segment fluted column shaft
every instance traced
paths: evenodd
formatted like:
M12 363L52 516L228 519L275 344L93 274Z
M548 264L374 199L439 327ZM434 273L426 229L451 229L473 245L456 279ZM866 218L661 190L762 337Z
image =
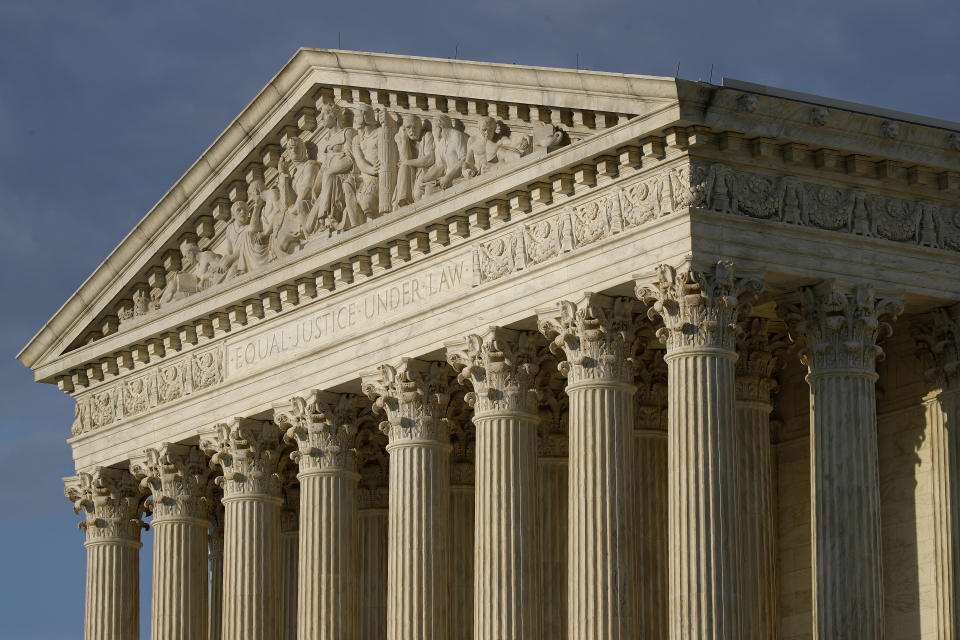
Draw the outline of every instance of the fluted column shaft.
M875 375L838 372L809 376L811 423L811 462L814 587L814 617L818 639L849 638L880 639L883 635L883 590L877 429L875 397Z
M209 535L209 576L208 619L208 640L222 640L222 609L223 587L223 529L211 527ZM221 512L220 516L221 522L223 517Z
M148 503L154 515L153 587L151 609L151 639L156 640L207 640L207 534L210 523L208 518L209 508L205 494L208 488L209 467L196 447L165 443L159 447L146 450L142 456L134 457L130 463L131 472L141 480L141 486L149 487L153 497Z
M90 473L83 472L66 480L65 494L74 504L75 512L84 511L86 520L79 525L86 533L86 574L84 640L139 640L139 567L140 533L142 527L143 499L142 491L130 473L115 469L98 467Z
M514 415L479 413L473 418L476 425L476 489L474 561L474 640L534 640L540 638L537 533L537 492L536 477L537 415L531 414Z
M568 499L568 464L566 458L541 458L538 463L538 485L540 498L538 510L540 529L540 578L542 598L541 605L541 620L543 639L565 640L567 636L567 567L568 551L567 547Z
M659 429L642 428L634 432L635 464L637 469L638 539L638 559L640 606L639 637L651 640L662 640L668 638L668 605L669 599L668 560L669 556L668 501L668 458L667 433Z
M281 640L296 640L297 636L298 605L297 601L298 596L299 536L297 528L288 528L284 520L288 514L281 514L280 551L280 594Z
M452 638L471 640L474 636L474 578L475 574L474 559L475 535L475 487L471 484L453 484L451 488L451 613L450 617Z
M573 640L624 640L635 637L637 618L636 536L633 528L636 514L636 475L633 440L635 392L632 354L638 345L638 327L632 300L587 293L579 303L561 302L556 312L540 312L539 328L552 343L551 349L566 356L559 369L567 378L566 391L569 403L568 563L567 568L568 609L567 637Z
M151 608L151 638L158 640L208 640L207 615L207 537L208 521L194 518L155 517L153 522L154 540L153 585Z
M955 426L960 419L960 385L953 385L926 402L927 423L932 457L935 581L938 614L937 629L937 640L954 640L960 628L960 592L957 583L960 578L960 476L960 440Z
M741 626L741 607L750 605L741 600L742 569L739 556L738 506L740 471L736 433L735 376L737 323L762 288L762 277L736 274L734 264L722 260L701 271L686 263L681 269L661 264L652 280L638 282L637 296L649 305L649 315L664 321L657 334L665 345L668 374L668 443L669 611L671 640L720 640L745 638Z
M223 489L224 523L224 559L222 613L222 639L227 640L278 640L280 632L280 512L282 501L277 465L279 460L279 432L273 424L252 420L238 420L229 424L220 424L201 438L201 446L224 471L218 480Z
M301 487L300 554L298 593L299 640L349 640L356 637L356 617L358 561L358 523L357 482L360 475L353 471L329 468L303 471L298 475Z
M734 383L736 353L723 349L668 350L668 454L670 614L670 638L688 640L743 637L737 634L740 580L735 536L736 474Z
M770 421L771 403L737 399L737 427L742 470L739 516L743 581L741 589L744 616L742 627L745 640L773 640L779 636L777 606L778 593L776 567L775 512Z
M139 640L139 551L142 546L139 542L119 539L100 539L85 543L87 554L85 625L85 640Z
M451 448L445 410L449 401L450 375L445 364L404 359L395 365L382 365L377 373L364 376L363 390L374 402L375 409L385 414L388 420L383 424L389 439L389 530L387 640L448 640L450 632L450 474L449 461Z
M884 610L881 520L875 383L877 379L875 361L882 352L876 341L892 329L884 320L896 317L903 308L899 298L878 298L872 288L828 281L800 290L800 304L778 304L778 312L785 318L791 333L803 346L801 358L808 368L807 381L810 387L813 602L814 637L818 640L878 639L884 636Z
M387 590L388 572L387 567L388 545L388 510L385 506L381 508L375 507L359 509L359 596L360 608L357 619L358 629L357 640L384 640L387 627Z

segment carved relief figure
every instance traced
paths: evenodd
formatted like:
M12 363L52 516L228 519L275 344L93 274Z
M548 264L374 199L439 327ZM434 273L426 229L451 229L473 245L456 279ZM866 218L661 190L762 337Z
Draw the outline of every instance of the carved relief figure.
M261 181L257 180L250 184L248 204L252 219L259 219L262 227L262 231L267 239L268 247L272 260L292 253L300 248L305 234L303 230L304 218L298 215L298 209L302 210L302 206L285 207L282 201L280 191L276 188L266 189ZM308 188L312 190L312 181ZM318 165L316 174L320 171Z
M224 241L221 247L223 254L216 271L221 274L220 282L256 269L268 263L270 259L266 242L267 237L262 231L259 218L255 220L251 218L250 210L246 202L237 201L232 205L231 212L233 219L226 231Z
M565 134L563 130L549 123L537 121L533 125L533 144L534 152L544 155L558 147L563 143Z
M362 224L364 217L356 196L355 162L352 155L353 139L356 133L353 129L347 126L348 113L338 105L329 102L321 109L321 120L325 129L321 137L317 142L318 158L321 168L314 184L313 192L318 197L307 219L306 228L309 234L321 230L331 232Z
M291 218L280 222L278 230L282 227L288 235L302 236L304 223L309 216L313 191L313 186L320 171L319 163L309 159L305 142L298 137L292 136L285 139L284 150L278 162L280 204L284 211L284 218Z
M465 175L471 177L488 172L493 164L505 164L518 159L530 151L530 140L525 136L521 137L517 143L512 143L510 139L500 134L501 123L490 116L483 116L478 120L476 133L469 138Z
M451 118L444 114L439 114L432 120L436 159L434 165L428 169L423 177L423 181L427 186L426 191L427 195L434 189L444 190L450 187L455 179L462 177L468 150L467 135L454 127Z
M379 157L380 136L379 132L380 126L373 109L369 104L361 103L356 112L359 125L352 142L352 155L358 171L358 181L356 195L358 204L365 218L376 217L379 213L379 181L381 168ZM364 221L343 225L344 230Z
M402 125L395 138L399 156L399 164L397 181L393 201L394 206L398 207L418 201L423 197L425 188L423 178L435 162L435 146L433 133L425 128L421 118L414 114L403 115Z

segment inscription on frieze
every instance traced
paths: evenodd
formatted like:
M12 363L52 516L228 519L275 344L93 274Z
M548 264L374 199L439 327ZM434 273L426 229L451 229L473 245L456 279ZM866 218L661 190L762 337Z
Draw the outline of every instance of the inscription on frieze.
M408 277L400 279L373 289L355 294L251 335L247 334L227 341L228 379L241 377L358 333L366 332L394 322L400 318L447 299L471 287L473 280L472 264L469 256L463 256Z

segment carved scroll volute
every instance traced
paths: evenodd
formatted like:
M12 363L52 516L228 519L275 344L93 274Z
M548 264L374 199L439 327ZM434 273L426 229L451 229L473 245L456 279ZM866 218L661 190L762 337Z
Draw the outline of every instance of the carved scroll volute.
M221 423L201 435L200 447L211 459L211 464L220 466L223 474L215 479L223 490L225 499L248 495L266 495L280 499L281 482L278 471L281 449L280 432L272 422L239 418L230 423Z
M209 467L197 447L166 443L158 447L145 450L143 455L130 461L130 471L140 482L140 488L152 495L145 504L156 518L177 517L207 520L209 511L208 489L210 472Z
M752 311L752 304L763 288L763 277L756 274L736 275L733 263L722 260L706 269L695 269L689 261L679 269L669 265L659 265L654 276L637 278L636 296L648 306L648 315L651 320L661 320L664 324L655 334L667 348L668 353L687 348L715 348L734 351L736 336L741 330L737 320Z
M551 342L551 349L556 355L565 354L566 360L557 367L561 374L568 378L568 385L589 380L610 380L632 384L634 376L634 355L645 344L641 332L642 327L635 311L635 301L625 297L613 297L587 292L580 302L561 301L556 310L538 310L540 332Z
M878 297L871 285L849 285L831 279L812 287L804 287L799 292L800 303L786 302L778 304L778 312L787 324L791 337L801 344L801 359L811 372L838 370L856 370L875 375L877 359L884 355L877 341L892 333L891 323L903 310L902 298L895 296Z
M83 510L86 520L77 527L86 532L88 542L112 539L139 542L141 530L148 527L142 520L145 509L144 501L145 493L136 480L128 471L109 468L97 467L91 472L80 472L76 476L65 480L65 495L73 504L74 512L78 514Z
M298 464L301 472L313 469L338 469L355 472L357 468L356 443L361 405L359 396L352 394L340 394L313 390L302 396L294 396L287 405L275 409L275 423L286 430L283 441L295 445L296 450L291 453L291 459Z
M384 364L375 372L363 376L362 390L373 402L374 411L385 415L387 419L380 424L380 428L388 437L391 443L401 439L431 440L448 445L448 422L445 416L447 406L450 400L449 391L452 376L445 363L423 361L404 357L397 365Z
M499 327L491 327L482 335L470 334L462 341L447 345L447 361L458 373L457 381L461 384L470 384L474 391L466 394L465 401L474 408L476 415L503 412L522 412L536 416L539 400L535 382L539 367L537 361L537 334L530 332L516 331Z
M925 376L934 384L944 391L960 391L960 304L945 308L939 308L914 321L911 326L911 332L917 348L916 353L924 367Z

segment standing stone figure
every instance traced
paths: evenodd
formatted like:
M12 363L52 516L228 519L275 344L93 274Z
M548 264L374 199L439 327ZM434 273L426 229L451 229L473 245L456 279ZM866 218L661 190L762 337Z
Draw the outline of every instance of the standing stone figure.
M432 131L425 129L423 121L416 114L407 114L403 116L402 125L395 138L399 156L399 166L396 186L393 201L394 206L398 207L418 201L423 197L425 189L423 178L435 164L436 155L434 137Z
M346 125L347 113L338 105L329 102L321 109L321 118L325 131L317 142L318 158L321 168L314 183L313 191L318 196L307 218L306 228L311 234L324 229L329 233L362 224L366 220L356 198L355 163L351 152L355 131Z
M436 156L434 165L426 171L422 182L433 185L427 187L426 194L432 192L431 187L440 190L449 188L455 179L462 177L468 151L467 135L454 127L451 119L446 114L439 114L432 120Z

